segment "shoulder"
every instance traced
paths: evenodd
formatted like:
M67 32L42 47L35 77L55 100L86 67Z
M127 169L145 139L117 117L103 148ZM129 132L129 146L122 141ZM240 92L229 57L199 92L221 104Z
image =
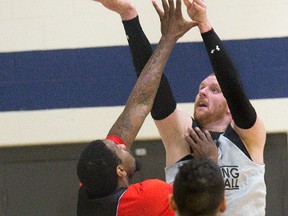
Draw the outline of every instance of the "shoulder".
M156 179L150 179L152 180L147 180L142 182L130 185L124 195L123 198L136 199L139 204L148 205L153 205L155 201L155 203L164 202L162 203L168 202L168 197L172 192L173 187L172 185L160 180Z
M175 213L170 209L169 204L169 196L172 192L172 185L166 183L166 182L156 179L147 180L142 182L130 185L119 201L118 215L133 216L160 215L171 216Z
M143 196L155 196L168 195L173 192L172 191L173 186L161 180L157 179L148 179L150 180L145 180L145 181L130 185L128 188L127 193L129 190L129 193L137 192L139 194Z

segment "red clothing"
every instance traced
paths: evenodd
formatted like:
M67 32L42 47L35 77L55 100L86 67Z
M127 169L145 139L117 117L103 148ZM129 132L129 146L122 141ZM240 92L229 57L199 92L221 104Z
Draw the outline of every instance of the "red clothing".
M120 144L124 144L127 148L127 144L118 136L114 135L109 135L111 136L107 136L106 139L109 140L113 141L116 145Z
M118 189L113 193L108 196L101 198L92 199L88 197L86 192L83 187L80 188L78 196L77 212L77 216L174 216L174 212L170 209L169 204L168 197L172 192L172 185L166 183L166 182L156 179L151 179L138 183L130 185L127 189L123 188Z
M174 211L171 210L169 206L169 196L172 192L173 187L165 182L157 179L152 179L130 185L126 190L126 188L120 188L111 194L105 197L96 199L90 198L82 186L79 191L78 198L77 215L80 216L174 216ZM107 136L106 140L107 139L114 141L115 145L121 144L125 144L121 138L117 136Z
M120 198L118 205L118 216L173 216L174 212L170 209L169 204L168 198L169 194L172 194L172 185L166 183L160 180L154 179L150 179L152 180L147 180L142 182L130 185Z

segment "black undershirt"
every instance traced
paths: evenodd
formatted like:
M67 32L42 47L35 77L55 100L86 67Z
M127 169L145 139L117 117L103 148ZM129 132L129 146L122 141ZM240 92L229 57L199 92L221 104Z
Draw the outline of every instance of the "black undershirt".
M218 148L219 146L219 141L218 141L221 134L222 134L235 144L252 162L252 159L244 144L238 135L233 129L230 124L229 124L225 131L226 132L221 132L209 131L212 138L215 142ZM178 161L178 162L188 160L193 159L193 157L190 153L190 155L187 155ZM193 128L198 127L197 123L193 118L193 124L192 126Z

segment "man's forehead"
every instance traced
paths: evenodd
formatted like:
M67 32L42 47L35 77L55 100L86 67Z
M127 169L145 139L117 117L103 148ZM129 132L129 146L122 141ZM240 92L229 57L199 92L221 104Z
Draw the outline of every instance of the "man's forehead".
M215 84L219 85L218 84L218 82L215 75L213 74L210 75L203 80L200 84L200 86L208 83Z

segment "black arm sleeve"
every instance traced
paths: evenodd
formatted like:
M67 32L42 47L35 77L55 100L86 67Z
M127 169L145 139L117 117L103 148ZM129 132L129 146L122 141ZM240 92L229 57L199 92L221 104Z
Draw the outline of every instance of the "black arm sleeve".
M139 21L139 17L137 15L137 17L131 20L126 21L122 21L125 31L129 46L132 56L133 64L135 68L138 77L148 61L153 52L150 43L144 33L141 26Z
M201 35L206 47L213 69L222 91L224 96L226 99L234 121L237 126L241 128L246 129L251 128L254 124L256 120L256 114L255 110L251 104L244 91L241 80L239 76L238 72L228 54L222 42L214 31L213 29Z
M141 26L139 20L138 16L131 20L123 21L123 23L128 42L129 46L132 56L133 64L135 68L138 77L148 61L153 52L150 43L144 33ZM165 75L163 73L160 84L151 112L153 119L158 120L164 119L168 116L175 110L176 106L176 102L173 95L168 81Z

